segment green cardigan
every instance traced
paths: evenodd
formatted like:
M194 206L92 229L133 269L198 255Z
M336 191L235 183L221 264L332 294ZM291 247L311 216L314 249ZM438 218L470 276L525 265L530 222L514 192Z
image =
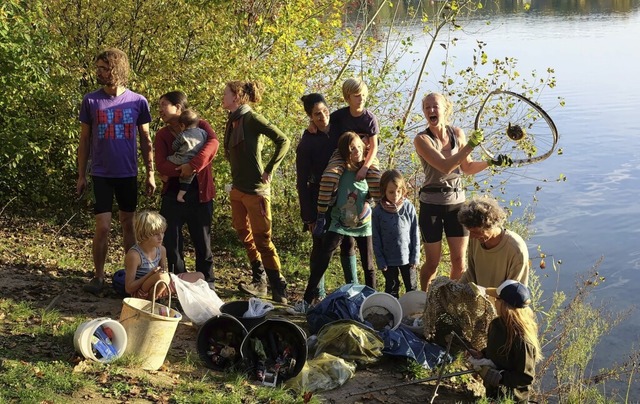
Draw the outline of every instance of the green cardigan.
M262 176L263 172L273 173L282 161L290 146L290 141L278 128L270 123L261 115L252 110L242 116L241 120L243 125L244 135L244 141L226 151L230 164L233 183L233 187L245 193L251 194L268 195L270 191L269 184L262 183ZM264 168L262 161L262 151L264 143L263 135L272 140L275 146L273 156Z

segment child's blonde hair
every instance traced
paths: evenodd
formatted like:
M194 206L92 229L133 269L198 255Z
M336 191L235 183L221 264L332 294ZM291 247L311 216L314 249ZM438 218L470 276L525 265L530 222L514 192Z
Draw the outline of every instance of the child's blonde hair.
M157 212L145 210L137 213L135 217L134 227L136 242L140 243L154 235L165 232L167 225L165 218Z
M341 158L345 160L346 166L348 170L353 170L358 168L362 164L355 165L351 160L351 145L354 141L358 142L362 145L363 149L363 162L364 160L364 143L358 135L354 132L349 131L343 133L340 137L338 141L338 146L337 148Z
M407 191L407 187L406 182L401 174L398 170L392 169L384 172L381 177L380 182L380 193L381 197L385 198L387 188L390 183L393 183L398 188L402 190L402 194L406 195Z
M543 358L538 337L538 328L534 312L530 307L518 308L511 306L503 300L497 300L501 303L496 304L499 317L504 321L507 334L507 338L504 346L499 348L499 352L505 355L509 353L513 346L516 336L518 336L524 341L529 343L534 346L535 352L535 362L539 362Z
M349 96L353 94L360 94L366 97L368 96L368 88L366 84L362 80L358 78L350 78L345 80L342 86L343 97L347 103L349 100Z

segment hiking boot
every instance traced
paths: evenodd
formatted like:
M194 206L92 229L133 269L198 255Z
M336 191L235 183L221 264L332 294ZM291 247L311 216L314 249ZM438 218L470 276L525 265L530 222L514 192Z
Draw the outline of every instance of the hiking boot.
M280 293L275 290L272 290L272 300L277 303L286 304L288 303L288 299L286 297L286 292L284 295Z
M241 291L250 295L258 297L263 297L267 295L267 279L264 268L261 261L254 261L251 263L252 277L251 283L241 282L239 283L238 288Z
M292 315L306 315L308 311L312 309L314 307L310 304L303 300L302 300L298 302L292 307L286 308L286 312Z
M97 278L93 278L89 283L83 286L83 290L92 294L97 295L101 293L103 291L104 287L104 279Z
M264 267L261 261L253 261L252 263L251 261L252 279L252 283L259 282L266 283L267 279L267 278Z
M238 289L243 292L253 296L259 297L263 297L267 295L267 282L254 282L250 283L240 282L238 285Z
M272 300L278 303L286 304L288 303L286 289L287 284L285 279L278 270L265 269L272 291Z

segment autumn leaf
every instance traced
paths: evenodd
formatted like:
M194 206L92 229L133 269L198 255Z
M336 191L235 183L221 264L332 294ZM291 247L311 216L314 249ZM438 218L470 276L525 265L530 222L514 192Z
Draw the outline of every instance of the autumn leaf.
M101 384L107 384L107 383L109 380L109 374L106 372L104 372L100 374L98 378L98 383Z

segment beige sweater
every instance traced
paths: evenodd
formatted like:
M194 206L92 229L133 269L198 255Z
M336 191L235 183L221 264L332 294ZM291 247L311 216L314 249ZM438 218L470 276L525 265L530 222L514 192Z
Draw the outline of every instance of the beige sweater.
M485 249L477 239L470 239L469 244L467 258L467 269L463 274L460 280L461 283L467 283L472 282L480 286L487 287L498 287L503 282L508 279L516 280L528 286L529 266L529 257L527 247L523 239L517 234L509 230L506 230L501 241L496 247L489 249Z

